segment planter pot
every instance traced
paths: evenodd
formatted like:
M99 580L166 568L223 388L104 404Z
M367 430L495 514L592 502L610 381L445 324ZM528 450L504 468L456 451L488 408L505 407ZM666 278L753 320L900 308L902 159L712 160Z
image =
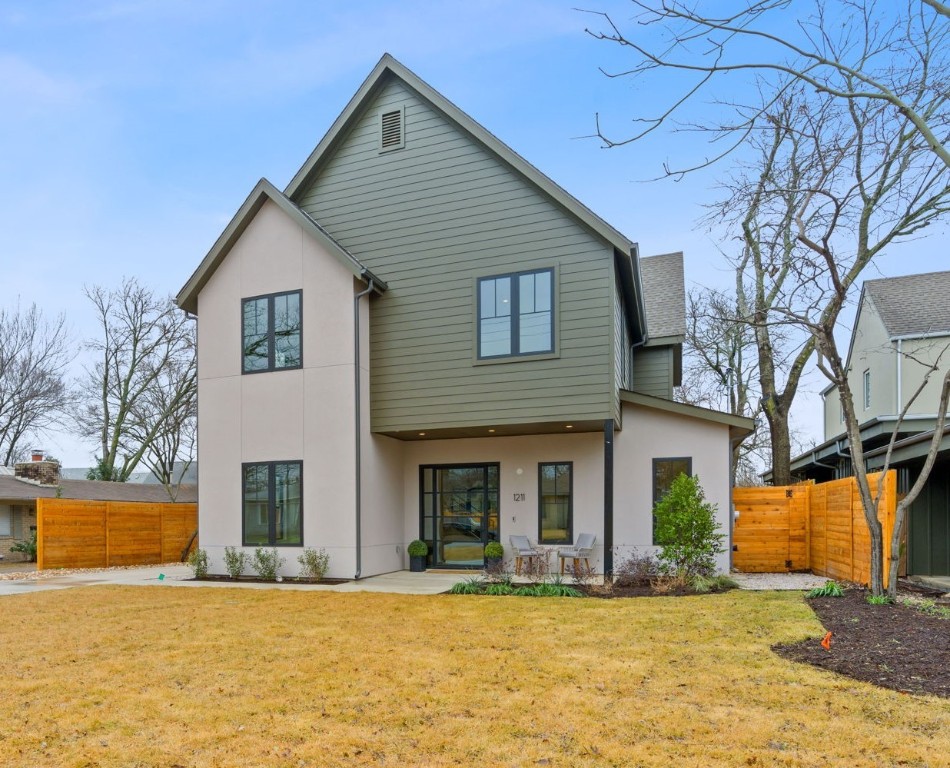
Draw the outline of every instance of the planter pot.
M410 556L410 572L424 572L426 569L426 556Z
M496 558L485 558L485 569L489 571L495 572L500 571L503 558L498 557Z

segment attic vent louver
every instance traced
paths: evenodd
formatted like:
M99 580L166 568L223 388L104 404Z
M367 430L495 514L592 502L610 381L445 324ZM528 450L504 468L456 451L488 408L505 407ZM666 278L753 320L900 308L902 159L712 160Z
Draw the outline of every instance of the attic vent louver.
M401 108L380 114L380 151L387 151L397 149L404 147L404 110Z

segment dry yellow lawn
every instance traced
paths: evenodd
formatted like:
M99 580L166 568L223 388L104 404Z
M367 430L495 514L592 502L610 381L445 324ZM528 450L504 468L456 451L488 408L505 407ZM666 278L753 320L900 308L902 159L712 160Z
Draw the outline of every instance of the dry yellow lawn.
M950 760L950 701L897 694L782 660L768 650L772 643L820 635L819 625L797 595L747 592L698 597L619 600L409 596L187 588L94 587L0 598L0 766L348 766L352 765L431 766L774 766L946 766Z

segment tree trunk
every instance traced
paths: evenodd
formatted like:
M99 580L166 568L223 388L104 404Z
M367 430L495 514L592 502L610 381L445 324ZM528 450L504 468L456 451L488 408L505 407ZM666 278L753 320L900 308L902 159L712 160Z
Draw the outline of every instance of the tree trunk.
M790 471L791 455L791 441L787 415L773 399L766 407L766 416L769 424L772 452L771 466L772 476L772 483L776 486L790 485L794 482Z

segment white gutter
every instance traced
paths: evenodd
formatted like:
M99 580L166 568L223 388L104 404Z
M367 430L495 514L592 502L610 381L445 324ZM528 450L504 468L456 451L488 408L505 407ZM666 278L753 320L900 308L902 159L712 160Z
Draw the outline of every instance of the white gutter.
M891 341L913 340L920 339L926 339L944 337L950 336L950 331L938 331L934 332L909 334L891 337Z
M896 399L897 399L895 412L899 414L903 411L902 398L902 338L896 339L897 345L896 375L897 379L896 384Z

